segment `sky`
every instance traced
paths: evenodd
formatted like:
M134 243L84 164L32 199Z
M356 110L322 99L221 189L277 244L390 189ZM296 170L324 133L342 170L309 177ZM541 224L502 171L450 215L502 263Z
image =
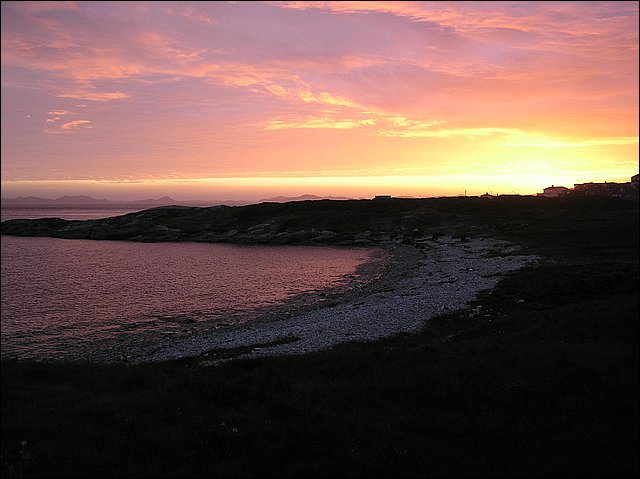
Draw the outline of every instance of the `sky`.
M2 197L86 195L115 200L153 198L168 195L176 199L257 199L270 196L307 194L368 197L380 194L418 197L493 194L534 194L551 185L567 186L588 181L626 181L638 171L638 2L303 2L1 2L1 181Z

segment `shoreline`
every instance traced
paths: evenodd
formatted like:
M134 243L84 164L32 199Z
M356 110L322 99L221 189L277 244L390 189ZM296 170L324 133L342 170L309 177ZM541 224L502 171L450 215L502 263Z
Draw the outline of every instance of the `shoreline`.
M366 282L333 295L328 294L325 300L297 307L285 304L273 311L266 311L253 320L203 333L199 332L191 337L160 347L155 351L129 355L123 361L134 364L191 358L198 359L199 366L212 366L231 360L227 358L216 358L216 353L237 349L242 351L232 359L240 359L280 355L294 355L330 348L342 343L371 341L392 335L419 331L428 319L463 308L482 291L492 288L502 276L539 260L538 256L519 254L519 247L505 241L489 238L455 239L448 236L435 239L423 239L416 247L398 244L382 249L385 255L362 265Z
M301 293L281 303L230 317L231 323L208 323L192 324L184 331L141 336L135 335L121 338L118 342L56 358L30 359L36 361L140 364L180 360L188 360L200 366L212 366L232 360L280 355L295 355L330 348L343 343L373 341L398 334L418 332L430 318L465 308L481 291L493 288L502 276L537 261L538 256L519 254L520 247L506 241L485 237L458 239L443 235L435 239L422 238L412 246L399 243L365 246L374 250L368 260L358 265L355 271L338 284L314 293Z

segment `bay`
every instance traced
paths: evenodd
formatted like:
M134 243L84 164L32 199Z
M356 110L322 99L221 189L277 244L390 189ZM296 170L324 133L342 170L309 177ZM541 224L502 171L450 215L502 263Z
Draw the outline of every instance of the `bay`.
M69 220L83 220L104 218L122 215L133 212L137 212L147 208L149 206L131 205L117 205L98 205L94 206L80 205L76 206L44 205L7 206L3 205L0 210L0 221L15 219L35 219L56 217Z
M2 290L1 321L1 349L3 358L55 359L97 357L104 351L135 343L153 345L155 338L177 335L201 334L225 326L253 320L265 309L290 303L303 304L321 300L323 291L354 287L366 279L358 275L359 267L372 260L378 250L371 248L284 246L246 246L200 243L145 243L2 236L1 286Z

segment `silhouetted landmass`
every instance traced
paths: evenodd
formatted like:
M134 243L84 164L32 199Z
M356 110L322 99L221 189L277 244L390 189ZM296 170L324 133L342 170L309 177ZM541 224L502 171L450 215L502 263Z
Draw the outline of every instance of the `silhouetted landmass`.
M212 206L216 205L238 206L242 206L255 203L270 202L285 202L311 200L345 200L350 199L345 197L329 196L321 196L306 194L297 197L280 196L265 198L258 201L240 200L177 200L169 196L163 196L156 199L152 198L136 200L117 200L97 199L87 195L63 196L55 199L32 196L22 197L2 198L1 202L3 206L74 206L129 205L172 206L176 205L181 206Z
M317 200L346 200L351 199L346 197L326 196L320 196L308 194L294 197L283 196L279 196L262 199L257 203L264 202L290 202L294 201Z
M622 224L637 225L637 202L613 198L567 196L553 199L521 196L506 196L489 199L474 197L457 197L418 199L358 200L335 201L325 200L282 203L265 203L243 206L190 207L186 206L159 207L115 217L83 221L54 218L31 220L8 220L1 223L2 235L29 236L47 236L63 238L157 242L171 241L220 242L243 244L312 244L335 245L371 245L401 242L410 244L433 235L482 235L498 237L513 236L530 241L541 235L537 224L543 219L551 222L557 234L551 237L544 231L545 240L541 247L554 246L556 239L565 243L571 237L577 246L583 241L580 231L599 224L598 214L605 214L608 222L613 216ZM606 244L622 240L612 236Z
M638 291L638 202L611 198L562 198L500 197L336 202L317 201L232 208L159 208L102 223L45 221L30 223L6 222L1 225L13 231L85 235L90 225L117 238L143 240L212 240L223 234L246 241L259 239L266 223L276 232L326 230L354 243L358 234L372 243L388 234L392 241L417 241L423 235L455 234L463 244L470 235L488 235L508 240L543 258L539 263L503 277L494 289L481 295L466 309L428 320L420 334L404 334L374 342L354 343L300 356L232 361L215 367L199 368L199 357L146 365L2 361L2 477L69 477L74 476L151 477L637 477L639 472Z
M146 199L130 201L130 203L135 204L152 204L160 206L161 205L176 205L180 203L172 198L168 196L164 196L157 199Z
M176 200L168 196L164 196L157 199L125 200L115 201L104 199L96 199L90 196L82 195L75 196L63 196L55 199L36 197L32 196L24 197L2 198L1 202L3 207L20 206L72 206L76 207L91 206L159 206L182 205L200 206L223 205L243 205L250 204L250 201L240 200Z
M2 198L1 202L3 206L32 206L50 205L73 206L86 205L84 206L103 205L112 203L106 199L97 199L90 196L81 195L70 196L66 195L55 199L49 199L31 196L26 197L6 198Z

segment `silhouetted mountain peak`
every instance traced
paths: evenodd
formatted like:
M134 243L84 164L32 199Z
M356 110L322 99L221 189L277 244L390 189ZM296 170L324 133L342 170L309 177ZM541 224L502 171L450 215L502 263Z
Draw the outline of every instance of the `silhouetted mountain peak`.
M163 205L176 204L179 202L178 201L166 195L162 197L157 199L146 199L133 201L130 203L139 204L161 204Z

